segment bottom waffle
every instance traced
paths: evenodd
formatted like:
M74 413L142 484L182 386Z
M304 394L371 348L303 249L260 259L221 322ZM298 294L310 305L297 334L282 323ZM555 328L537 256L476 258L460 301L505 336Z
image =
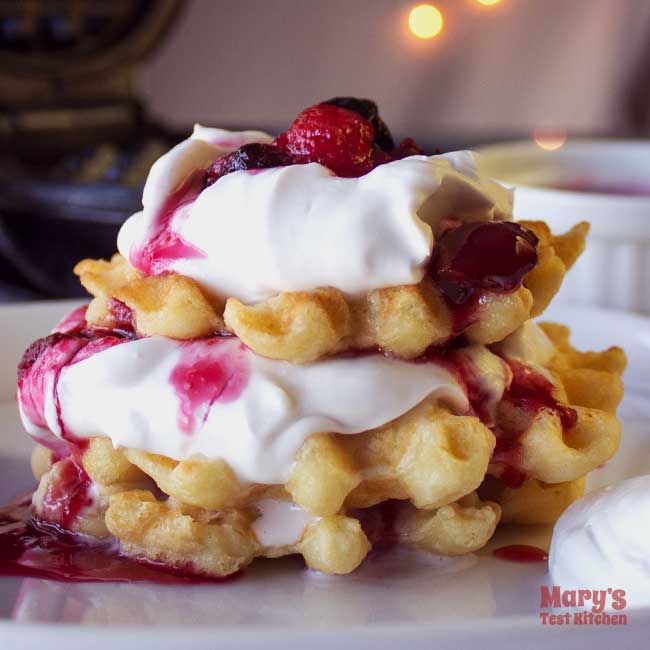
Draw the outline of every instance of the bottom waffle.
M459 555L480 549L490 538L500 520L520 524L552 523L571 502L583 495L586 475L616 453L621 428L614 414L622 395L621 375L626 359L618 347L602 352L578 352L569 344L567 328L552 324L537 326L529 322L500 343L492 346L472 345L451 351L448 358L463 375L471 405L469 413L458 415L429 399L382 427L354 435L319 433L307 438L297 454L289 477L284 485L243 484L225 461L193 457L181 461L135 449L115 449L107 438L93 438L71 447L72 454L62 459L39 445L34 452L31 466L40 483L32 499L37 517L82 534L118 540L123 554L193 573L222 576L236 572L256 558L301 554L310 568L339 575L353 571L372 548L400 544L442 555Z
M374 507L321 517L311 515L294 504L280 487L259 490L255 502L236 508L210 510L186 504L155 489L127 489L109 494L113 487L94 484L94 498L78 515L71 526L74 531L98 537L113 536L119 540L122 552L137 559L160 563L189 573L225 576L240 570L257 557L273 558L300 553L310 568L330 574L346 574L359 566L373 545L400 544L443 555L461 555L481 548L492 535L499 519L500 507L495 503L481 500L473 493L456 502L431 510L419 510L406 501L390 501ZM62 476L69 472L70 459L62 459L45 468L42 459L50 454L40 446L34 452L34 466L44 470L32 501L39 516L64 526L68 523L57 516L51 507L54 492L60 493ZM283 511L283 530L265 530L264 519L270 510L273 515ZM69 492L65 496L68 508L75 499L87 499L85 494ZM82 481L74 485L66 483L67 489L88 490ZM146 477L134 475L134 486L146 482ZM286 512L293 514L294 521L287 519Z

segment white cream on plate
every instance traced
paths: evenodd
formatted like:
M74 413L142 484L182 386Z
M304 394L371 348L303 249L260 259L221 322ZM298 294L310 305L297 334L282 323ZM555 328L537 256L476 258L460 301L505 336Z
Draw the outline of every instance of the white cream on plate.
M35 382L28 373L19 384L18 397L24 424L30 434L42 437L44 426L58 437L108 436L116 447L136 448L180 460L196 455L225 459L242 481L275 484L287 481L296 453L306 438L316 432L358 433L378 427L402 415L427 398L436 399L462 414L468 410L467 395L451 372L433 362L411 363L376 354L324 359L309 364L299 365L257 356L232 337L182 342L157 336L119 343L108 349L101 338L91 343L69 362L56 347L46 351L35 368L47 367L50 379L56 376L56 364L46 362L49 355L64 362L57 381Z
M153 165L143 192L143 211L132 216L123 226L118 237L118 249L133 265L148 273L151 250L161 253L154 238L165 228L184 244L180 249L163 251L163 268L195 279L206 292L218 298L235 297L245 302L257 302L283 291L304 291L331 285L352 297L380 287L419 283L432 252L437 225L447 216L466 221L483 221L512 218L512 193L493 181L478 176L472 153L463 151L437 156L415 156L382 165L360 178L340 178L318 163L230 173L203 190L195 176L224 154L224 150L210 141L209 129L196 126L195 135L170 151ZM264 134L246 136L266 142Z
M558 585L562 590L583 589L625 589L627 604L633 607L650 605L650 475L635 477L593 492L573 503L562 515L555 525L549 556L549 568L554 585Z

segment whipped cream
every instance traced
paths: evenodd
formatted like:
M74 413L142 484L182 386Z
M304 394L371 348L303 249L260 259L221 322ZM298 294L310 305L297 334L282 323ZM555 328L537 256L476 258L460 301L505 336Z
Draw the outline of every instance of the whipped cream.
M249 131L235 132L203 127L197 124L191 137L178 144L156 161L151 167L144 187L142 201L145 215L153 219L169 208L169 202L193 176L198 171L206 169L217 159L245 144L253 142L269 143L273 140L270 135L257 131Z
M549 556L549 568L554 583L564 589L624 589L629 606L650 605L650 475L632 478L596 491L573 503L562 515L555 525Z
M261 131L252 130L240 131L230 131L218 128L206 127L199 124L195 124L190 139L205 141L219 148L223 155L238 148L247 144L254 143L271 144L273 140L273 136Z
M325 431L352 434L378 427L402 415L427 398L446 403L457 412L464 413L469 409L466 393L452 373L436 363L414 363L376 355L324 359L304 366L256 356L235 338L219 338L185 342L159 337L128 341L105 337L89 344L75 356L65 355L67 341L44 352L36 367L37 375L27 374L18 385L18 399L23 422L29 433L42 438L44 427L60 438L110 437L115 447L136 448L180 460L199 454L211 459L220 458L226 460L242 481L273 484L287 482L295 456L303 441L313 433ZM41 366L47 369L46 381L38 381Z
M264 546L283 546L295 544L300 541L308 524L317 518L311 515L294 503L290 501L275 499L262 499L254 505L261 515L252 523L253 530L260 544Z
M154 163L143 192L143 210L126 221L118 236L118 249L133 265L148 274L151 251L143 254L164 228L196 254L175 254L165 260L164 269L193 278L209 294L216 298L235 297L247 303L263 300L282 291L303 291L325 286L332 286L353 297L377 288L419 283L431 254L439 222L447 216L466 221L509 219L512 215L512 193L497 183L477 176L473 154L464 151L437 156L414 156L382 165L360 178L339 178L324 166L314 163L262 170L231 172L203 190L192 180L225 151L211 142L221 138L220 131L197 126L193 137L180 144ZM262 142L265 134L244 132ZM194 191L188 195L183 189L194 185Z

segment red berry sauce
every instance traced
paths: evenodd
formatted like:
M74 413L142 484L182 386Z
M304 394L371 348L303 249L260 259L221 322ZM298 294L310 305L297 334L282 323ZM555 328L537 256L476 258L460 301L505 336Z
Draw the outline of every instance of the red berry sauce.
M88 339L75 335L55 333L34 342L25 352L18 367L18 398L24 414L34 425L44 429L48 428L45 413L45 398L48 393L48 386L56 386L61 371L72 359L82 347L88 343Z
M67 432L61 413L57 388L60 375L64 368L128 340L122 333L115 331L108 335L109 330L89 328L84 320L77 319L72 329L73 319L69 317L63 321L67 333L56 332L46 337L39 339L27 348L18 366L18 386L16 397L23 414L33 425L43 430L43 434L36 437L40 443L49 448L59 457L67 455L67 442L49 432L49 426L46 419L46 396L53 395L60 433L63 438L75 443L79 442Z
M507 360L513 374L513 380L504 398L520 408L524 408L534 415L544 408L550 409L557 413L560 418L563 428L568 429L572 428L577 423L577 414L575 410L569 407L559 404L552 394L554 388L552 383L545 377L530 367L513 360Z
M72 455L59 461L56 470L57 480L49 483L42 500L40 510L43 517L50 522L55 522L66 529L71 529L84 510L93 505L94 500L90 491L92 482L80 463Z
M62 319L53 330L53 333L58 333L65 334L74 333L82 330L87 326L86 319L86 314L88 305L82 305L71 312Z
M507 457L510 463L514 463L504 465L501 475L499 477L502 483L507 487L513 489L520 488L527 479L528 475L514 466L520 456L519 454L515 455L511 455Z
M189 209L204 187L206 172L202 170L196 170L181 186L178 190L171 195L157 216L155 222L148 235L147 239L141 248L130 252L130 263L147 275L157 275L168 271L172 262L179 259L205 258L205 252L185 241L175 229L189 216Z
M170 380L180 400L180 406L178 416L178 425L181 431L190 434L205 421L213 404L217 402L227 402L236 400L240 395L248 383L250 372L246 357L245 347L241 344L236 347L227 339L217 337L211 339L192 341L183 344L180 361L171 374ZM224 346L227 340L229 345Z
M448 358L456 370L457 376L464 387L473 413L487 426L493 426L495 421L496 397L491 391L480 370L472 361L471 357L464 352L463 348L449 350ZM509 369L505 361L502 361L507 380Z
M509 561L523 563L539 563L548 561L548 553L544 550L534 546L520 544L522 545L512 545L501 547L492 552L497 558Z
M135 320L133 310L122 301L113 297L108 300L108 307L112 318L115 324L114 330L115 329L131 337L135 334Z
M404 502L399 500L391 499L378 504L369 508L349 510L348 515L358 519L364 532L370 543L373 551L387 551L399 544L399 532L397 526L398 518Z
M81 348L68 365L73 365L90 357L98 353L121 344L128 342L129 339L119 335L106 335L89 340L83 348Z
M513 379L503 398L503 402L509 402L514 406L529 413L531 419L542 409L551 410L558 415L564 429L571 429L577 423L577 413L574 409L560 404L553 396L553 384L545 377L535 370L509 358L507 362L512 371ZM527 477L518 467L521 460L521 452L519 439L525 430L501 425L493 428L497 441L492 458L492 462L505 464L504 470L500 478L509 487L520 487Z
M19 502L0 510L0 576L28 577L73 582L149 582L163 584L184 584L225 582L240 576L242 572L223 578L209 576L196 572L191 566L174 567L147 561L137 561L121 555L117 544L113 541L101 541L67 531L56 525L40 521L31 516L30 496Z

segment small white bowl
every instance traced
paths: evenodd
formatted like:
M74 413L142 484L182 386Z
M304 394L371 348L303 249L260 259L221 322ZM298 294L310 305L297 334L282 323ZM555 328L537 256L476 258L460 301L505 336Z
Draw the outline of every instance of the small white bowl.
M591 229L586 250L567 277L556 301L576 305L596 305L646 313L650 313L650 141L569 139L562 147L554 151L545 151L532 141L525 141L491 145L479 149L479 171L515 188L514 218L546 221L554 232L563 232L579 221L590 221Z

